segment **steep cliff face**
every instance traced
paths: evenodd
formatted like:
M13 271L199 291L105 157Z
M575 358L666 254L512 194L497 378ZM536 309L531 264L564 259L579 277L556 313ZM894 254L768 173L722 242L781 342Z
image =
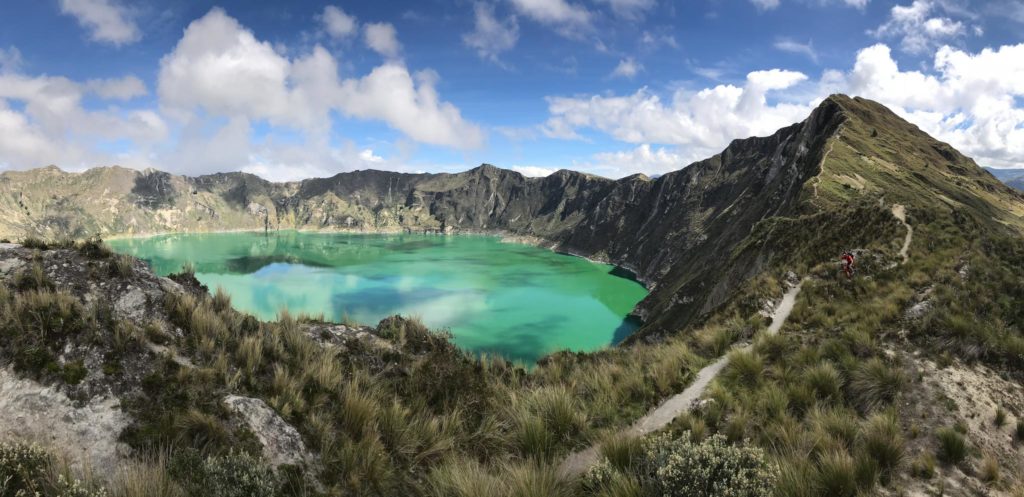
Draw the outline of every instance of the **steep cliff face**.
M851 244L889 235L900 226L882 206L887 200L904 202L913 216L936 198L949 199L948 208L1015 226L1024 212L1020 197L946 144L938 142L877 103L837 95L825 100L805 121L780 130L771 136L736 140L720 154L652 180L640 175L614 180L563 170L544 178L530 178L486 164L459 174L407 174L369 170L279 185L242 172L188 178L155 171L140 172L114 167L70 175L55 168L0 174L0 233L12 236L35 234L50 237L248 229L402 230L456 232L499 232L532 237L558 250L614 263L634 271L653 291L635 310L646 323L642 335L677 330L726 301L741 282L803 251L839 249L837 238ZM804 242L794 246L787 237L802 225L814 231L800 235Z

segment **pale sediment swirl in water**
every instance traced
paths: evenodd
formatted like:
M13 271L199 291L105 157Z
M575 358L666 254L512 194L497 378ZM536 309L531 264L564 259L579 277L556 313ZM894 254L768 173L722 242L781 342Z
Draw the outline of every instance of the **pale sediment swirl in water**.
M187 262L194 266L197 278L212 289L223 287L232 297L235 308L271 320L285 306L292 313L322 314L328 319L374 324L386 316L397 314L420 317L430 328L450 328L457 344L471 351L493 353L530 363L544 355L562 349L590 351L619 342L637 328L635 322L625 319L636 303L646 295L645 289L609 266L527 245L506 243L489 236L365 235L285 232L267 235L258 233L186 234L111 241L114 249L147 260L160 275L176 272Z

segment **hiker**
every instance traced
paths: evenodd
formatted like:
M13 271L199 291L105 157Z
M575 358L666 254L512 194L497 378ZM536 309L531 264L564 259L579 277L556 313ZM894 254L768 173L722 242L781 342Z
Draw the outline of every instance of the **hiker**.
M852 277L855 271L854 264L855 262L853 253L848 250L843 252L841 259L842 261L842 270L846 275L848 279Z

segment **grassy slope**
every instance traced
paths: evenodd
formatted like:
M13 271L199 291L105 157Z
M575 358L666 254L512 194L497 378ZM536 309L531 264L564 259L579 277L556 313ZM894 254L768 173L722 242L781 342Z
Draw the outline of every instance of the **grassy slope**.
M945 410L922 412L919 406L936 400L915 373L926 356L947 367L979 362L1018 381L1024 376L1024 245L1021 241L1024 200L964 157L869 101L840 99L851 118L842 126L819 176L804 187L805 214L793 219L768 219L739 251L741 255L769 249L789 253L786 269L814 277L805 285L794 313L780 336L758 338L753 352L737 356L709 397L714 400L703 410L677 422L676 431L721 432L733 440L749 438L767 449L783 468L780 495L847 495L884 488L886 492L945 489L955 495L989 490L1006 491L1022 481L1018 450L1009 435L982 450L981 439L1013 428L982 423L982 432L967 432L968 457L934 469L944 452L936 434L945 426L966 426L965 420L989 408L978 406L953 406ZM904 231L888 213L890 203L906 204L915 233L908 264L896 265ZM843 248L861 249L859 277L851 283L838 276L838 266L829 260ZM1000 408L1021 415L1024 399L1012 397ZM993 467L1002 468L998 480L991 477ZM923 302L913 314L907 310Z
M528 374L502 362L471 360L414 322L391 320L378 326L374 334L396 343L393 350L355 345L342 355L317 346L304 321L286 317L275 323L256 323L230 309L227 298L171 294L151 313L154 320L183 330L160 338L198 366L190 370L168 360L156 363L125 404L138 421L124 439L141 452L174 444L172 459L214 455L252 446L252 438L229 421L218 400L229 391L263 398L296 427L324 465L315 472L330 495L585 495L595 490L555 478L554 463L566 452L606 437L690 381L693 371L740 340L755 339L754 351L736 356L700 411L676 421L673 431L698 439L717 432L736 442L745 438L764 448L781 469L777 495L853 495L859 492L900 492L965 478L959 490L981 489L993 459L1002 472L991 488L1004 490L1021 481L1012 444L980 450L970 429L965 437L969 455L948 463L932 462L948 455L938 436L941 428L956 425L960 411L920 413L912 404L930 403L915 367L922 354L946 365L976 360L1010 377L1024 377L1023 295L1024 255L1020 241L1022 199L966 159L869 102L836 97L849 114L817 179L806 183L798 215L764 219L732 256L736 264L767 252L774 264L742 286L738 294L701 324L660 341L590 354L557 354ZM806 285L788 324L778 337L757 337L767 322L759 313L767 299L780 297L785 272L814 276ZM51 290L36 291L27 272L24 287L1 293L4 331L24 334L17 310L44 303ZM99 351L138 350L154 333L131 333L128 347L103 332L90 308L64 304L82 318ZM888 210L895 201L906 206L916 233L907 265L894 265L905 232ZM861 249L859 278L851 282L838 278L834 255L847 246ZM21 369L48 382L68 382L67 372L44 361ZM643 490L639 475L618 469L625 487ZM622 442L618 468L631 468L629 442ZM1024 405L1019 398L1004 407L1020 418ZM295 478L279 492L302 495ZM23 353L7 340L4 353L16 358ZM931 303L911 318L906 311L923 301ZM178 484L189 488L188 474L175 473ZM606 495L641 495L602 488Z

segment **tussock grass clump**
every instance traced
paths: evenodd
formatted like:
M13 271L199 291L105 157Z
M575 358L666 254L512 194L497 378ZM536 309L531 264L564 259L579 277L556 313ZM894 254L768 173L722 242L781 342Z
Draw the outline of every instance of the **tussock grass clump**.
M76 384L87 374L79 361L70 361L63 367L56 359L61 354L68 339L84 333L89 326L77 299L65 292L41 291L34 290L15 295L12 302L3 306L6 315L0 329L0 336L4 341L2 351L6 354L16 370L30 373L36 377L44 376L57 377Z
M49 249L49 245L43 240L37 237L31 236L22 239L21 245L26 248L31 249L44 250L44 251Z
M1024 441L1024 419L1018 419L1016 426L1015 432L1015 436L1018 442Z
M641 460L644 448L644 444L642 439L634 436L619 434L615 434L604 441L601 445L601 454L608 462L612 467L620 471L627 472L634 470Z
M999 461L991 454L985 454L982 460L979 470L979 477L982 481L991 486L999 484L1002 479L1001 467Z
M996 427L1003 427L1006 423L1006 419L1007 415L1006 411L1002 407L998 407L995 414L993 422Z
M46 273L42 266L39 262L34 262L31 267L23 270L16 275L13 281L13 286L18 292L55 290L55 286Z
M806 369L803 375L804 381L814 392L814 397L818 400L824 402L833 402L841 399L843 392L843 377L833 364L825 362L826 363L817 364Z
M955 465L960 463L965 460L968 454L968 446L965 437L958 431L952 428L940 428L936 434L938 441L938 456L939 460L946 464Z
M852 372L849 386L853 403L863 412L868 412L876 410L892 403L907 383L906 374L897 366L887 365L881 358L873 357L856 367Z
M76 247L79 253L84 256L91 259L106 259L110 257L115 253L98 237L91 237L78 243Z
M764 373L765 367L764 361L758 353L752 350L738 350L733 352L729 356L729 364L723 374L732 381L747 386L751 386L757 384Z
M834 450L822 454L818 459L814 476L814 486L817 490L819 495L826 495L832 497L853 497L857 492L858 487L857 468L853 457L845 451L839 450Z
M587 426L586 413L581 409L577 399L564 386L550 386L536 389L516 400L511 413L513 430L512 437L524 457L548 460L553 457L558 448L582 435Z
M937 463L935 456L930 453L923 453L912 462L910 468L910 474L915 477L926 480L933 478L935 476Z
M127 278L131 277L134 271L134 258L128 255L118 254L110 257L108 264L109 276L121 278Z
M174 427L177 434L177 443L200 449L222 447L228 446L232 438L231 434L221 421L212 415L195 409L191 409L176 417Z
M863 450L866 456L878 465L880 479L883 484L887 484L903 462L905 455L905 445L898 420L893 415L885 414L875 414L866 421L862 436Z
M502 471L502 479L508 483L508 497L531 497L535 496L566 497L570 496L570 487L558 476L556 466L543 463L535 459L530 459L524 462L505 465Z
M121 465L114 474L110 484L109 491L111 497L186 497L184 491L168 472L168 456L162 452L154 456L149 456L139 460L133 460Z
M507 493L500 479L490 474L488 470L476 460L468 459L454 459L438 466L430 472L427 481L431 497L504 497Z
M859 439L861 427L856 413L848 409L838 408L819 407L811 411L807 416L814 437L821 439L831 438L848 450L852 450Z

